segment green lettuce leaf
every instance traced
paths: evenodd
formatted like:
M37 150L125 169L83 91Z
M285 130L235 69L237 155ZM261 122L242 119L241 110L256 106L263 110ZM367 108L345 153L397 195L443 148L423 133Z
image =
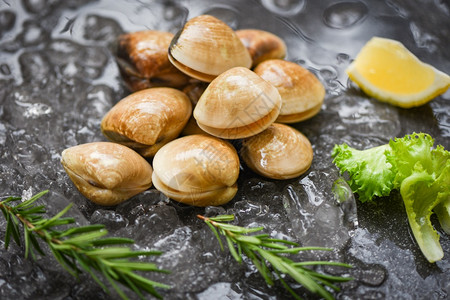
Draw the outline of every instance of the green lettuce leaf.
M432 263L443 258L443 251L439 242L439 235L433 227L431 223L430 218L436 206L440 204L450 196L449 185L445 186L444 182L450 178L448 171L440 174L437 179L434 174L429 174L418 161L411 175L405 178L402 182L400 188L400 192L405 205L409 223L415 238L421 250L427 259Z
M431 151L434 143L433 139L430 135L423 133L407 135L402 138L396 138L388 143L390 150L386 153L387 161L396 166L396 175L394 181L395 188L398 189L404 179L412 174L414 170L414 166L418 163L430 174L438 171L435 167L440 168L436 164L434 158L435 158Z
M423 133L414 133L401 138L397 138L384 145L364 150L354 149L345 144L335 146L332 153L333 161L339 168L341 173L347 173L349 178L348 182L353 191L358 194L361 201L372 200L376 197L388 195L392 189L399 189L403 200L412 232L422 252L431 263L443 258L443 251L439 241L439 235L432 225L430 219L431 215L435 212L444 231L450 235L450 152L446 150L440 145L433 149L434 141L430 135Z
M333 162L339 167L342 173L346 172L349 176L348 183L354 193L359 194L359 200L363 202L370 200L375 196L381 197L389 195L394 186L393 181L395 177L395 172L386 158L385 152L389 150L389 145L384 145L366 150L358 150L348 146L347 144L343 144L334 146L332 154L334 158Z
M434 211L438 217L438 219L444 231L448 234L450 234L450 199L447 195L448 199L444 200L435 207Z

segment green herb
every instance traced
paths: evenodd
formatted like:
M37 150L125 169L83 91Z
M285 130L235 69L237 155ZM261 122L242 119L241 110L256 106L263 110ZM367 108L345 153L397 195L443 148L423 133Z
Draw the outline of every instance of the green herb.
M35 259L35 252L45 255L38 241L38 237L47 244L55 258L68 272L76 277L84 270L108 293L107 288L94 271L101 273L123 299L128 299L117 283L119 283L132 290L143 300L146 293L161 298L155 288L170 288L170 286L147 279L135 273L135 271L167 272L150 263L130 261L128 258L141 256L160 255L160 251L134 251L127 247L118 245L135 243L132 239L113 237L103 237L108 233L102 225L92 225L77 227L72 227L62 230L56 230L57 226L72 224L76 221L72 218L63 218L64 214L73 206L69 205L49 220L42 217L46 211L44 205L35 205L35 201L49 191L44 191L12 207L12 203L19 201L21 197L10 197L0 202L0 208L7 222L5 241L5 248L7 249L12 238L20 247L21 243L20 223L23 228L23 238L26 258L30 255Z
M345 144L335 146L332 153L333 161L340 169L341 173L346 173L349 177L348 181L353 192L358 193L360 201L364 202L372 199L377 196L387 196L394 189L399 189L403 200L412 232L422 252L429 262L434 262L443 258L444 253L439 242L439 235L433 227L430 220L431 214L436 213L441 226L446 233L450 234L450 152L439 145L433 149L434 141L430 135L423 133L414 133L401 138L397 138L384 145L364 150L357 150Z
M339 288L333 283L353 280L349 277L333 276L317 272L307 267L317 265L328 265L346 267L351 267L350 265L338 262L320 261L315 261L295 262L282 254L295 254L301 251L315 250L330 251L330 248L316 247L298 247L298 243L280 239L273 239L267 234L248 235L265 229L262 227L242 227L229 224L223 222L229 222L234 220L234 215L222 215L210 218L198 215L210 228L217 238L223 251L223 245L220 235L224 236L230 252L236 261L240 263L244 260L242 256L244 253L252 262L263 277L268 285L273 285L275 277L273 275L273 271L282 284L296 299L301 299L286 282L281 274L286 274L313 293L318 294L326 299L333 299L332 295L325 287L331 288L332 290L339 291Z

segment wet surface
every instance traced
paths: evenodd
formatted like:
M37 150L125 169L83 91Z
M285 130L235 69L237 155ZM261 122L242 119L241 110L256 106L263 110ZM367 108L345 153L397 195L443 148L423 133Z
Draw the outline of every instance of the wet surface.
M390 138L421 131L431 134L438 144L450 149L450 91L421 107L405 110L379 102L366 96L348 80L345 69L363 45L374 35L398 39L422 60L450 74L450 7L447 1L411 1L401 0L367 1L279 0L243 1L120 1L2 0L0 7L0 194L29 196L43 189L50 189L50 195L41 200L52 215L73 201L75 205L68 215L75 217L79 224L103 223L113 235L133 238L141 249L159 249L165 253L156 260L159 265L173 272L169 275L150 274L153 278L172 285L172 290L160 292L168 299L290 299L281 286L267 287L254 268L237 264L229 254L221 251L212 233L194 215L203 214L234 213L240 225L265 226L275 237L287 237L304 245L329 246L337 250L320 257L351 263L356 267L346 273L357 279L341 285L342 290L334 295L339 299L445 299L450 292L450 239L435 222L445 254L444 260L430 265L422 255L411 234L402 202L397 193L373 203L360 204L350 193L344 193L347 200L339 204L333 196L333 184L339 176L330 156L333 145L345 142L359 149L385 144ZM120 77L112 52L113 44L119 33L147 29L176 32L186 20L204 12L222 19L235 29L256 28L271 31L285 40L288 48L287 58L314 72L327 88L327 94L322 111L312 119L294 125L311 140L315 156L310 171L299 178L285 181L271 181L257 176L244 166L239 179L239 193L224 207L195 208L178 204L151 189L114 208L96 206L81 196L62 169L59 156L64 148L93 141L104 141L99 126L101 119L114 104L129 93ZM14 244L7 252L0 241L0 299L111 299L84 274L78 281L65 272L51 257L41 257L35 262L23 258L23 250ZM5 221L0 218L0 228L5 228ZM4 239L5 231L0 229L0 239ZM325 270L340 274L341 270ZM295 288L303 296L303 289Z

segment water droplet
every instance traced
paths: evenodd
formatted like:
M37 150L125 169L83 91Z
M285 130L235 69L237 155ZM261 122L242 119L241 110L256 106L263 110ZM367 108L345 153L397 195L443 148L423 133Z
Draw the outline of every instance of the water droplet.
M6 64L1 64L0 67L0 73L7 76L10 75L11 75L11 71L8 65Z
M336 58L338 66L339 65L345 63L346 63L350 60L350 56L348 54L342 53L338 53L340 54L337 54Z
M163 16L164 20L169 21L171 25L168 31L173 32L177 32L183 25L186 21L189 11L186 7L180 5L172 2L168 2L167 4L164 4L163 12Z
M279 15L286 16L292 16L297 14L303 9L305 2L304 0L262 0L262 3L265 8L274 13Z
M76 57L78 52L79 53L84 49L80 45L76 43L71 40L65 39L53 39L48 45L45 50L48 58L51 63L58 66L64 66L70 62L73 62Z
M329 66L328 66L320 69L319 73L321 78L322 78L326 81L329 81L333 79L337 78L337 72L333 67Z
M171 3L164 7L164 19L169 21L178 19L181 16L179 15L186 16L188 12L188 10L184 7L182 7Z
M46 39L46 32L36 23L27 21L23 24L24 28L21 34L20 35L20 39L23 45L26 46L30 46L37 45L45 41Z
M9 30L14 26L15 22L16 16L13 12L5 10L4 11L0 11L0 37L1 37L3 32L5 32Z
M22 2L27 12L34 13L38 13L43 11L46 7L46 5L48 5L45 0L23 0Z
M108 54L104 48L100 47L97 47L90 46L82 48L80 56L81 59L78 61L78 65L79 64L86 67L90 67L97 68L101 69L105 67L108 61Z
M19 59L20 69L23 77L25 81L32 82L43 82L41 83L47 82L49 76L52 72L51 65L44 53L40 52L25 52L20 55Z
M343 29L351 26L363 20L367 16L368 12L368 8L364 3L360 2L341 2L332 5L325 9L323 16L324 23L330 27L339 29Z
M237 10L232 7L225 5L216 5L203 12L203 14L206 14L211 15L219 19L228 24L231 28L235 30L238 28L239 22L238 18L239 14Z
M120 26L115 19L94 15L87 15L85 20L83 37L89 41L93 41L109 43L113 43L119 35L123 33L121 26Z

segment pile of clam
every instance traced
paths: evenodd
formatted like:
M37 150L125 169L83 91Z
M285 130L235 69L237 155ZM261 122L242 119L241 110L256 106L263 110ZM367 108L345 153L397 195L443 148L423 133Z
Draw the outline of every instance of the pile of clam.
M70 178L82 194L97 204L115 205L149 188L153 184L160 191L176 201L197 206L222 205L231 200L237 192L237 181L240 169L240 158L256 173L274 179L294 178L304 173L311 165L313 154L309 140L297 130L281 123L295 123L312 117L320 111L325 94L324 87L312 73L297 64L283 60L286 53L285 43L272 33L253 29L233 31L227 24L209 15L201 15L188 21L177 34L149 30L125 34L118 38L117 61L121 74L132 93L117 103L104 117L101 123L101 132L112 142L100 142L80 145L64 150L62 154L62 164ZM239 140L239 154L228 140Z

